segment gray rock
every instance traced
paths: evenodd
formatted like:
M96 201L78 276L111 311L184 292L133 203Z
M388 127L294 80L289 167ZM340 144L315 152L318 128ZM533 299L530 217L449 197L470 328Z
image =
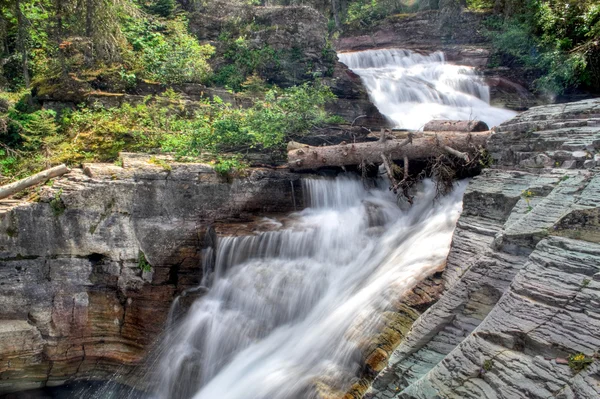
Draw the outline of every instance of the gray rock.
M585 162L584 160L583 166L584 168L589 169L594 168L596 165L596 161L592 160L586 160Z
M561 167L565 169L576 169L577 167L577 161L573 160L567 160L562 163Z
M62 384L72 379L109 378L118 370L121 379L126 379L145 356L148 348L162 332L173 298L186 289L198 286L202 275L201 251L211 224L218 220L246 219L253 213L290 212L303 205L302 190L298 176L287 172L264 169L251 170L247 177L229 182L207 165L173 162L169 171L148 162L149 156L124 154L124 169L113 165L87 164L83 171L76 169L45 187L38 203L0 201L0 357L11 365L0 369L0 393ZM58 195L65 207L64 212L55 213L50 204ZM146 259L150 269L145 271L140 268L140 259Z
M582 161L586 159L588 155L589 154L585 151L576 151L572 153L572 155L575 160Z
M545 398L553 397L592 398L600 397L600 387L597 383L598 360L577 374L563 360L580 352L591 358L600 348L600 208L600 174L593 170L564 170L577 166L577 160L565 160L559 169L546 168L535 171L536 159L545 161L566 148L584 147L598 142L600 131L596 125L586 123L589 117L600 114L600 100L589 100L577 103L535 108L502 125L490 140L490 148L498 157L502 168L485 170L470 182L463 201L463 214L459 220L444 276L446 290L441 299L416 321L404 340L392 355L388 365L376 379L365 398ZM521 167L535 173L524 173Z

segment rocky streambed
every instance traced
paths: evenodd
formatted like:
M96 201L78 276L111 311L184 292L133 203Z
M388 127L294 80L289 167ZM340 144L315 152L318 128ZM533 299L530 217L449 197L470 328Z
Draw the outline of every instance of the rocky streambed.
M600 347L599 299L600 291L599 157L600 141L600 100L533 108L497 128L487 147L497 164L470 181L445 270L418 285L386 315L387 321L372 344L364 347L365 372L345 397L368 398L416 397L475 397L500 398L597 397L600 392L596 354ZM246 177L229 180L202 164L152 163L144 156L125 155L123 165L88 164L42 188L37 202L0 201L0 392L4 393L86 379L106 379L118 371L122 381L139 371L149 347L161 336L173 299L189 288L197 287L202 277L202 249L212 245L216 234L246 234L255 230L251 222L257 215L284 214L304 206L299 176L283 170L252 169ZM568 365L572 355L582 355L586 368Z

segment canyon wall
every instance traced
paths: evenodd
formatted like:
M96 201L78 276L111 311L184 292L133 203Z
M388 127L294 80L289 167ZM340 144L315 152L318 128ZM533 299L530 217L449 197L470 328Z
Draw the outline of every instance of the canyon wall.
M173 298L189 288L197 287L202 277L202 248L211 245L211 227L215 221L251 222L255 214L284 213L303 206L299 177L290 173L265 169L251 169L247 176L233 179L219 175L208 165L169 163L167 167L148 162L149 157L125 155L122 166L88 164L84 170L77 169L41 188L33 202L0 200L0 364L0 393L61 384L67 381L85 378L104 379L118 371L125 376L143 360L149 348L163 332Z
M600 285L600 99L581 102L533 108L499 127L488 143L488 148L497 165L471 181L464 197L464 211L459 221L444 276L445 290L440 300L418 319L391 357L388 365L376 379L365 398L550 398L595 398L600 395L598 351L600 347L600 325L599 321ZM585 369L572 360L578 354L581 362L590 363Z

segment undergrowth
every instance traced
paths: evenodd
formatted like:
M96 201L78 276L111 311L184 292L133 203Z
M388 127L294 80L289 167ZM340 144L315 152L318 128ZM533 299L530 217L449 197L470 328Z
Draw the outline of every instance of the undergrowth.
M219 170L229 170L241 167L243 163L238 158L229 160L226 153L262 150L281 150L289 138L303 135L314 127L335 121L324 109L324 105L335 98L328 87L316 82L284 89L271 88L249 108L237 108L216 97L199 102L197 107L187 109L181 102L167 97L161 98L148 97L139 104L126 103L117 108L81 107L75 110L65 110L60 116L50 110L33 110L18 103L11 105L4 117L8 122L8 128L0 134L0 141L7 143L0 148L0 167L5 180L19 178L56 164L64 163L71 165L94 161L115 162L120 151L159 153L169 153L179 157L191 156L214 162Z

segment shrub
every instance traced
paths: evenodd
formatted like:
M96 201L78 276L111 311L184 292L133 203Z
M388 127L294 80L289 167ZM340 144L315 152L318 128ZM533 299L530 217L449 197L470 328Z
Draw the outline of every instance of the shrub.
M240 109L225 103L217 97L199 103L198 109L193 111L184 109L174 91L168 89L167 96L150 103L150 98L139 104L124 104L120 107L107 109L100 106L85 107L76 110L64 112L57 122L54 112L43 110L27 113L11 109L20 127L20 140L15 142L15 150L2 149L0 153L0 167L3 175L10 177L23 176L57 163L77 164L91 161L114 162L121 151L160 153L172 153L180 157L199 156L208 161L216 160L219 168L231 170L233 164L226 164L224 153L254 150L280 151L290 137L305 134L314 127L330 122L332 118L323 110L325 103L335 98L327 86L318 83L306 84L286 89L272 88L250 108ZM170 166L155 158L154 163L166 169Z
M174 19L165 21L161 21L150 19L129 19L125 26L125 35L132 47L133 52L128 55L129 62L133 67L133 72L140 77L158 82L171 84L186 83L201 83L207 81L211 73L211 68L207 61L214 52L214 48L209 45L200 45L196 39L187 32L187 21L182 15Z
M469 9L476 10L482 10L489 9L493 8L495 4L495 0L467 0L467 6Z
M244 88L243 85L250 75L259 76L269 68L276 69L280 67L280 54L267 45L262 47L256 48L251 47L247 40L243 37L232 40L226 33L219 38L225 48L223 56L227 62L216 71L212 79L213 83L223 86L235 91L240 91Z

